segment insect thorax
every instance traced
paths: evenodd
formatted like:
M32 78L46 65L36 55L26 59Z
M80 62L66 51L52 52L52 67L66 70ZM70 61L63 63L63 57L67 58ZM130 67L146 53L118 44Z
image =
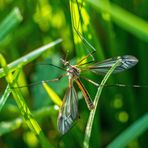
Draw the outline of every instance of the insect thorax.
M79 69L75 66L70 65L69 67L68 65L67 71L69 78L72 78L77 79L79 77L80 73L80 69Z

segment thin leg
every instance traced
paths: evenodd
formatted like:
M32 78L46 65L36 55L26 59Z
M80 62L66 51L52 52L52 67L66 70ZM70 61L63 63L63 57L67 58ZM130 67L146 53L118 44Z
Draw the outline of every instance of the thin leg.
M79 77L82 78L96 86L101 86L99 84L88 78L81 76Z
M86 40L78 30L79 30L79 22L78 25L75 27L74 25L76 24L75 20L77 19L75 15L76 11L75 13L76 10L73 8L74 6L73 7L74 3L73 5L71 1L70 10L71 8L71 14L72 22L74 30L79 37L82 41L82 42L87 50L88 51L88 55L84 57L84 58L80 60L76 66L80 66L85 64L90 63L94 61L94 58L92 54L96 52L96 49ZM81 20L81 16L80 9L78 3L78 1L77 0L73 1L77 4L77 9L79 10L77 10L79 14L79 18L78 22L82 21ZM86 62L88 63L84 63L82 64L83 61L89 57L93 58L91 59L93 60ZM93 50L94 51L89 51L89 48Z
M58 81L64 77L68 75L66 74L62 74L64 75L61 75L58 77L51 80L46 80L41 82L48 82L46 83L50 82L54 82Z
M139 84L130 85L121 83L118 83L114 84L106 84L102 86L107 87L123 87L126 88L124 87L130 88L128 87L133 88L148 88L148 85L137 85ZM84 79L89 82L93 84L93 85L99 87L97 86L101 86L101 85L97 83L92 80L82 76L79 77L83 79Z
M94 109L94 105L92 100L91 99L89 94L84 86L80 80L81 79L76 79L76 82L82 92L83 95L85 99L85 101L87 105L89 110L90 110Z
M20 86L11 88L11 89L22 88L29 87L33 87L37 85L41 85L43 83L41 82L46 82L46 83L50 82L54 82L58 81L64 77L68 75L66 74L62 74L64 75L61 75L58 77L51 80L46 80L38 82L35 82L31 84Z
M92 60L85 63L82 63L84 60L91 56L92 58L93 56L91 55L95 53L95 51L93 51L91 52L79 61L76 66L81 66L89 63L94 62L94 57Z
M93 55L96 51L96 49L86 40L78 30L76 30L75 26L74 28L77 34L82 41L82 42L87 50L88 51L88 55L86 55L83 59L79 61L77 65L80 66L82 62L83 61L89 57L93 58L92 59L92 60L88 62L93 62L95 60L93 56ZM93 51L90 52L88 49L89 48L93 50ZM87 48L87 46L88 46L88 47ZM84 66L84 63L83 64Z

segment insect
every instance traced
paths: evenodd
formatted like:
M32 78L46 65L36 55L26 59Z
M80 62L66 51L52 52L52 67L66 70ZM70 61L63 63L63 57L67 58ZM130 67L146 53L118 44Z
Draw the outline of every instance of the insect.
M114 70L114 74L115 73L121 72L134 66L139 61L134 56L127 55L123 56L120 56L108 59L101 62L96 63L88 65L85 68L81 66L86 64L81 64L81 61L85 60L83 59L76 65L71 65L68 61L64 60L62 60L63 63L66 68L67 75L69 80L68 89L64 97L62 106L61 106L58 117L58 121L57 122L59 131L61 134L65 134L72 126L74 121L78 116L78 97L75 89L73 83L76 82L76 83L82 92L83 95L85 99L85 101L89 110L92 110L94 107L93 101L92 101L90 96L88 92L84 86L80 79L81 75L82 72L85 71L89 70L98 74L101 73L107 73L108 71L112 66L114 64L120 59L121 61L120 65ZM92 82L94 82L88 79L87 79L88 81Z
M81 91L85 99L85 101L89 110L93 110L94 109L94 105L92 100L88 92L83 84L80 79L82 77L81 73L85 71L91 71L98 74L102 73L105 75L112 66L114 64L120 59L121 62L119 66L115 69L113 73L116 73L121 72L130 68L134 66L139 61L133 56L128 55L122 56L120 56L104 60L104 61L91 64L94 60L93 54L94 54L96 50L83 36L78 30L80 29L80 25L79 23L82 18L81 19L81 14L79 10L82 8L78 4L78 0L73 0L75 1L71 1L70 5L72 22L73 27L75 32L85 46L88 52L88 55L87 55L79 61L76 65L72 65L69 61L61 59L63 64L66 68L66 74L68 77L69 82L68 83L68 88L63 100L63 102L61 108L60 108L57 122L58 126L58 129L61 134L65 134L72 126L75 120L78 116L78 97L75 89L73 84L76 83ZM95 82L87 78L83 78L97 86L99 85L95 83ZM90 56L93 60L85 63L84 62L85 60L89 58ZM87 47L93 50L91 51L88 50ZM75 15L79 14L80 16Z

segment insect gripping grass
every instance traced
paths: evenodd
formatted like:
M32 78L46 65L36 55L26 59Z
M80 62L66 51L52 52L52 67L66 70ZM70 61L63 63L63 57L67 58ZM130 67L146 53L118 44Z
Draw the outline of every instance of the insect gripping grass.
M120 56L108 59L101 62L93 63L95 64L90 64L86 66L83 66L86 64L81 64L81 61L83 61L83 59L76 65L71 65L68 61L64 60L62 60L63 63L66 68L66 70L69 81L68 89L64 97L62 105L59 112L57 124L58 124L58 129L61 134L64 134L72 127L73 123L78 116L78 97L75 89L73 83L76 82L76 83L82 92L89 110L93 110L94 106L93 102L88 92L84 86L80 79L81 78L81 74L83 71L87 71L89 70L98 74L101 73L106 74L108 71L112 66L114 64L118 61L116 60L120 60L120 63L116 68L113 73L118 73L128 69L134 66L139 61L134 56L126 55L124 56ZM87 80L90 82L94 83L92 80L86 79Z

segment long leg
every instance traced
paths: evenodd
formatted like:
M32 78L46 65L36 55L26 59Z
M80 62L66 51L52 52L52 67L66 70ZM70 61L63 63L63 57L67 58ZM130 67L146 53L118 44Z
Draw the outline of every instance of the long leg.
M50 63L37 63L39 64L35 64L37 65L50 66L54 67L66 72L66 71L67 70L62 67L60 67ZM66 54L66 56L67 56L67 55Z
M93 101L91 99L89 94L84 86L80 80L81 79L76 79L76 82L82 92L85 99L85 101L90 111L91 110L95 107L94 106Z
M88 55L86 56L78 62L77 66L80 66L91 62L94 61L94 58L92 54L96 52L96 49L85 39L79 31L78 32L80 25L79 27L79 23L81 20L81 14L80 10L79 6L80 7L77 0L76 0L72 3L71 1L70 10L71 8L71 13L72 23L74 30L78 36L82 41L82 42L86 48L88 52ZM86 63L81 64L84 60L88 58L89 57L93 58L92 59L92 60ZM76 15L77 13L79 14L78 20L78 24L75 28L76 21L77 19ZM73 8L74 2L76 3L77 9L78 12L76 12L75 8ZM89 48L93 50L94 51L90 51L88 50Z
M108 87L125 87L130 88L128 87L133 88L148 88L148 85L140 85L136 84L130 85L121 83L118 83L114 84L106 84L103 86ZM93 84L93 85L99 87L97 86L101 86L101 85L97 83L92 80L82 76L79 77L83 79L84 79L89 82Z
M12 89L19 88L32 87L37 85L41 85L43 83L41 82L46 82L46 83L50 82L54 82L58 81L64 77L68 75L67 74L63 74L58 77L50 80L46 80L38 82L35 82L31 84L21 86L10 88Z
M82 63L84 60L93 55L92 54L94 54L95 53L95 51L90 52L90 53L83 58L79 61L76 66L80 66L94 62L94 59L92 59L92 60L85 63ZM82 64L81 63L82 63Z
M77 64L77 66L81 66L81 65L87 64L87 63L93 62L95 59L94 59L93 55L96 52L96 49L86 40L87 39L82 36L82 34L78 30L76 30L76 28L74 27L75 33L76 32L80 39L82 40L82 42L87 50L88 52L88 55L87 55L78 62ZM85 59L88 59L88 57L91 57L92 59L91 61L85 63L82 63ZM88 49L88 47L91 48L93 51L90 52ZM89 46L87 47L87 46ZM82 63L82 64L81 64Z
M99 86L99 84L88 78L81 76L79 77L83 79L84 79L89 82L96 86Z

